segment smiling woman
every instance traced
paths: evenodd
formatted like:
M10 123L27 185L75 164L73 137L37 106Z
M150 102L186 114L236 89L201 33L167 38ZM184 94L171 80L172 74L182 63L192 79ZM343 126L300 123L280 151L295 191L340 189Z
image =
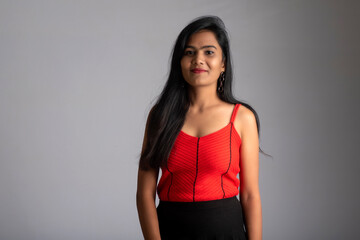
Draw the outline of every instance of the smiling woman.
M257 240L262 238L262 226L261 203L258 183L259 165L259 129L259 121L256 111L249 105L235 99L232 93L232 68L228 36L224 24L221 19L215 16L204 16L194 20L181 31L174 46L169 77L158 100L149 113L146 125L138 172L138 181L136 198L139 218L143 234L145 239L196 239L230 239L235 240L252 239ZM160 198L159 206L155 205L156 192ZM161 179L157 182L160 168L162 172Z
M181 60L182 75L183 75L185 81L191 86L196 87L202 85L207 85L211 84L216 86L218 77L219 77L220 73L225 71L225 65L223 56L221 48L218 43L215 35L212 31L206 30L202 30L198 32L191 35L185 48L185 52L183 57Z

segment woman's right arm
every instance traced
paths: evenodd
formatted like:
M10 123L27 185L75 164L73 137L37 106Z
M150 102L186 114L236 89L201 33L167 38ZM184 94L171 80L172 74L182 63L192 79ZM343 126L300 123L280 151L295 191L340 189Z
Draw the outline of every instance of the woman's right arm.
M142 170L139 166L138 172L137 189L136 198L136 202L138 213L140 223L143 234L145 240L160 240L161 238L159 228L158 218L156 208L155 202L157 182L159 171L159 169ZM142 151L143 153L147 138L147 131L149 123L149 118L151 111L150 112L146 124L144 138L143 142Z
M136 197L136 201L139 218L143 234L145 240L161 240L160 234L157 214L155 202L156 190L158 171L154 170L150 170L146 171L139 169L138 176L138 184Z

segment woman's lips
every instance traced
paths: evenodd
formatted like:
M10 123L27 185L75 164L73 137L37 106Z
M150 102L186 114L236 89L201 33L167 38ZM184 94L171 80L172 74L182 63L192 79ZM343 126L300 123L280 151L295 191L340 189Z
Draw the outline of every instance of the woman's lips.
M196 69L192 69L191 72L196 73L202 73L207 71L203 69L199 69L195 68Z

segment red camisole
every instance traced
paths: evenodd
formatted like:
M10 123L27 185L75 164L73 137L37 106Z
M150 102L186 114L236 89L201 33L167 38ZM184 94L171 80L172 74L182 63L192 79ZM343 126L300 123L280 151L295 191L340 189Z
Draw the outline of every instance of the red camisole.
M167 166L161 168L162 174L157 187L157 192L160 200L165 201L193 202L214 200L236 196L239 192L239 188L240 180L236 177L240 171L240 153L241 139L233 124L238 109L241 104L235 104L229 124L222 128L210 134L200 137L196 137L189 135L181 130L176 139L167 162Z

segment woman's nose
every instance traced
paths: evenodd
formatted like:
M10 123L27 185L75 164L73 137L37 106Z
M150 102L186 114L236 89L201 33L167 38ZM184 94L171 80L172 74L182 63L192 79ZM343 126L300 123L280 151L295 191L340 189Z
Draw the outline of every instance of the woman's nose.
M198 53L196 54L195 54L192 60L192 63L195 64L203 64L204 59L203 58L202 54Z

